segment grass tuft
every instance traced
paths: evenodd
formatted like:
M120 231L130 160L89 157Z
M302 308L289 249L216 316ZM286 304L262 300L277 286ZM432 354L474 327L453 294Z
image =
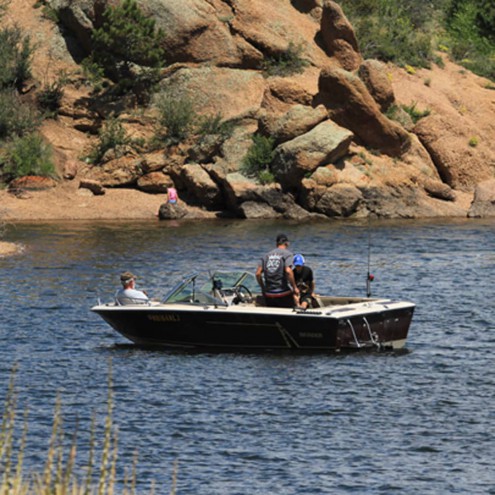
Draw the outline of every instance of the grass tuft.
M117 492L116 475L118 463L118 441L117 430L113 421L113 388L111 368L109 372L108 385L107 410L102 441L97 438L96 429L96 415L92 417L90 433L90 445L88 459L84 462L86 473L82 480L77 476L77 428L69 439L63 427L62 400L57 396L49 445L42 471L33 471L26 476L23 463L28 432L28 411L24 412L23 425L19 440L16 438L18 433L16 424L17 410L17 394L15 388L15 379L18 366L13 366L4 405L0 430L0 495L113 495ZM132 495L137 493L137 453L134 458L130 476L125 479L122 495ZM177 479L177 462L173 467L170 495L175 495ZM95 446L102 443L102 451L98 453ZM96 458L101 458L98 466ZM154 484L152 491L147 493L154 493ZM138 493L145 493L141 489ZM68 452L66 447L69 443Z

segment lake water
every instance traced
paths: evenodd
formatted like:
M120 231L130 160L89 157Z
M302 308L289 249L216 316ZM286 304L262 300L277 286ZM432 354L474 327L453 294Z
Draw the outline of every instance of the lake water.
M108 392L109 361L112 365L114 413L119 439L119 479L138 452L138 493L147 492L153 479L158 493L169 494L174 462L178 462L177 493L198 495L305 494L495 494L495 394L495 229L493 220L411 221L383 221L370 224L350 222L282 223L220 220L194 223L150 222L19 224L9 229L4 240L24 243L25 254L0 261L0 400L5 396L13 364L18 363L16 382L20 410L30 409L26 467L41 471L46 457L57 393L61 399L66 432L71 433L78 421L78 466L85 466L91 417L96 412L99 430L103 428ZM140 349L127 342L88 309L99 299L110 300L119 284L119 273L127 269L139 274L139 287L158 297L164 295L180 275L197 269L234 268L254 270L261 254L272 247L277 232L288 233L293 251L302 252L316 273L318 293L364 295L369 249L374 295L410 300L418 304L405 352L326 355L181 353Z

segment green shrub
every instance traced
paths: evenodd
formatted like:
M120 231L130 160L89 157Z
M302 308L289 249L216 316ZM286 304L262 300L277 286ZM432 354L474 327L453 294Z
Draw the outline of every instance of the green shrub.
M470 147L476 147L479 143L479 138L476 136L474 136L469 139L468 143Z
M126 131L121 122L116 118L109 118L103 125L99 132L99 140L91 150L88 156L88 160L90 163L97 164L101 163L104 156L109 150L115 150L117 156L122 155L118 149L127 145L132 145L132 141L128 136Z
M183 141L192 134L195 125L198 119L192 100L188 95L172 90L165 90L157 95L155 103L159 113L158 120L158 128L156 134L156 139L164 142L167 144L175 144Z
M263 65L263 69L266 75L271 76L288 76L294 74L303 72L308 63L309 62L302 57L303 49L302 45L297 45L290 41L287 50L286 50L278 54L266 57Z
M52 151L50 146L44 142L42 137L37 133L32 133L19 137L15 137L12 141L8 143L1 159L3 163L3 175L9 180L29 175L36 175L48 177L55 177L55 170L52 158Z
M231 136L233 131L234 126L232 122L227 122L223 120L221 114L217 113L216 115L208 115L197 118L197 131L201 136L214 135L219 135L224 138L227 138Z
M27 132L30 132L38 126L40 122L40 117L34 108L27 104L21 102L15 90L0 90L0 140L15 136L21 136Z
M43 5L42 12L43 17L51 21L55 24L59 24L60 22L59 11L49 5Z
M104 69L96 62L94 60L92 56L84 58L81 63L81 67L83 75L87 80L88 83L92 86L95 93L98 93L104 89L105 83L105 78Z
M29 37L23 36L21 30L17 27L0 29L0 89L8 87L15 87L19 88L31 75L31 61L33 53L33 49Z
M64 87L66 83L66 76L61 76L54 82L50 84L45 84L38 94L37 97L37 101L39 106L46 116L53 117L57 115L61 105L62 98L64 94Z
M445 43L451 56L455 61L476 74L495 80L495 10L493 6L493 0L451 0L449 9L447 9Z
M469 59L474 55L476 51L484 51L488 49L489 43L487 39L480 36L479 30L476 26L475 22L477 10L474 4L468 3L458 9L449 21L449 32L451 36L451 53L455 60Z
M275 177L271 171L267 170L261 170L258 174L258 181L262 184L267 184L274 183L275 181Z
M255 134L253 137L253 143L248 150L248 151L241 164L241 172L248 177L253 177L257 179L262 183L273 182L274 179L269 167L274 158L274 145L275 141L273 137L267 137Z
M439 12L433 8L436 2L426 1L411 2L407 0L341 0L340 3L346 15L354 27L360 48L365 58L375 58L386 61L391 61L400 65L408 65L418 67L428 67L433 57L433 42L439 20L435 14Z
M495 43L495 5L492 0L477 0L476 5L478 6L478 10L476 16L476 23L479 28L481 36L485 36Z
M411 117L402 107L394 104L389 107L385 113L386 117L394 121L399 123L401 125L406 129L411 130L414 125L413 119Z
M416 105L418 104L414 101L412 104L408 105L401 105L402 108L409 114L415 124L417 122L421 119L431 114L431 110L430 109L426 109L422 111L417 109Z

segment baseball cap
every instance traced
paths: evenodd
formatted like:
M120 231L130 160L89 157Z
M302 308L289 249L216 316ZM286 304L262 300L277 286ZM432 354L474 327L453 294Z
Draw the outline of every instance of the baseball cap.
M278 234L276 240L277 245L279 245L284 244L289 242L289 241L288 237L284 234Z
M296 266L303 266L305 262L305 261L304 257L300 254L296 254L293 259L293 265Z
M128 271L124 272L123 272L120 277L121 282L126 282L130 280L138 278L134 275L134 274Z

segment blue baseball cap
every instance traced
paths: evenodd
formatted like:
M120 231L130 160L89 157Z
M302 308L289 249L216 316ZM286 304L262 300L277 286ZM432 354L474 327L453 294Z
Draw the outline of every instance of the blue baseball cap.
M305 261L304 257L300 254L296 254L293 259L293 265L296 266L303 266L305 262Z

